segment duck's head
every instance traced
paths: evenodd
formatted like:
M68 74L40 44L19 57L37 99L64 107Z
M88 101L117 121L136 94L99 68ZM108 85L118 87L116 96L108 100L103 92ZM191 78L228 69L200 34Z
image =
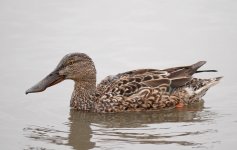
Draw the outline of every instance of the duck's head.
M38 83L29 89L25 92L26 94L30 93L41 92L45 90L47 88L56 84L57 84L66 79L70 79L75 81L76 82L88 82L95 81L96 79L96 70L93 62L91 58L87 55L83 53L72 53L63 57L63 59L62 59L54 70L42 80Z

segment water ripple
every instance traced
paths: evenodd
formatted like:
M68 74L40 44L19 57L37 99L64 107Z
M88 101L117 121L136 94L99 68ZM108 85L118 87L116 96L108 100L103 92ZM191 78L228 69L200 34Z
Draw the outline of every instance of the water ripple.
M72 110L70 112L68 122L61 124L68 127L68 131L63 131L52 126L42 127L35 125L31 125L23 129L25 137L37 141L64 146L69 146L73 149L81 149L104 148L109 147L113 149L121 148L121 145L128 144L140 144L147 145L145 144L160 145L176 145L188 147L205 147L206 141L200 140L200 137L204 137L207 135L214 134L218 131L207 126L212 122L216 115L216 114L206 109L205 110L201 104L200 105L167 111L153 112L138 112L128 113L106 114L99 114L84 112L80 112ZM28 146L28 150L34 148L34 146Z

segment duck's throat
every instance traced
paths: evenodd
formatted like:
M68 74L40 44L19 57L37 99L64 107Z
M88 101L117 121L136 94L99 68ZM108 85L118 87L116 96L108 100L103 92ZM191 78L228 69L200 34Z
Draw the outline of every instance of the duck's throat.
M95 93L96 87L96 82L91 80L89 81L91 82L86 81L80 82L75 82L74 90L72 94L70 105L73 108L79 110L84 110L88 111L92 109L93 107L93 98Z

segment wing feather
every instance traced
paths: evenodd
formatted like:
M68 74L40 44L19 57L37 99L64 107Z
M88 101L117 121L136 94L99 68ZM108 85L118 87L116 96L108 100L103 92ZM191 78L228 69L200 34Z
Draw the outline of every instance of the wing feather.
M136 92L140 89L144 87L151 87L158 88L165 85L168 89L169 90L175 88L177 88L183 86L192 79L192 75L198 71L196 70L206 63L205 61L201 61L189 66L187 66L177 67L165 69L164 70L150 69L142 69L134 70L118 74L113 76L109 76L104 79L101 83L97 85L97 94L102 95L106 93L110 93L119 95L124 95L128 96L131 95Z

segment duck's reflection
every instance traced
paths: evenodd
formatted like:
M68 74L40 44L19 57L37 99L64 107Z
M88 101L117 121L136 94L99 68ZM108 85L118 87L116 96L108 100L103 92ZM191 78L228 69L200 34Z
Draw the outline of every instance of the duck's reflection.
M90 116L89 118L86 112L79 112L74 110L70 110L69 125L70 128L68 140L68 145L72 146L74 149L79 150L87 150L92 148L95 147L95 143L90 140L92 136L92 131L90 127Z
M128 113L106 114L100 114L84 112L80 112L72 110L70 111L69 120L68 126L69 126L68 138L59 135L61 131L53 129L36 127L29 127L24 129L35 134L28 134L28 137L42 141L46 141L50 143L68 145L72 147L77 150L81 150L91 149L97 146L99 147L97 142L107 142L126 141L132 143L136 142L140 143L161 144L169 144L173 143L181 145L194 145L199 143L188 142L190 141L169 140L172 138L178 136L184 136L196 134L202 134L210 131L177 132L174 134L165 135L161 133L153 133L151 128L145 128L150 124L157 124L157 127L159 127L159 123L172 122L201 122L207 119L211 119L211 117L206 117L211 113L207 111L203 111L203 103L198 104L181 109L169 110L157 112L132 112ZM52 131L54 131L54 134L59 134L56 136L51 136Z

